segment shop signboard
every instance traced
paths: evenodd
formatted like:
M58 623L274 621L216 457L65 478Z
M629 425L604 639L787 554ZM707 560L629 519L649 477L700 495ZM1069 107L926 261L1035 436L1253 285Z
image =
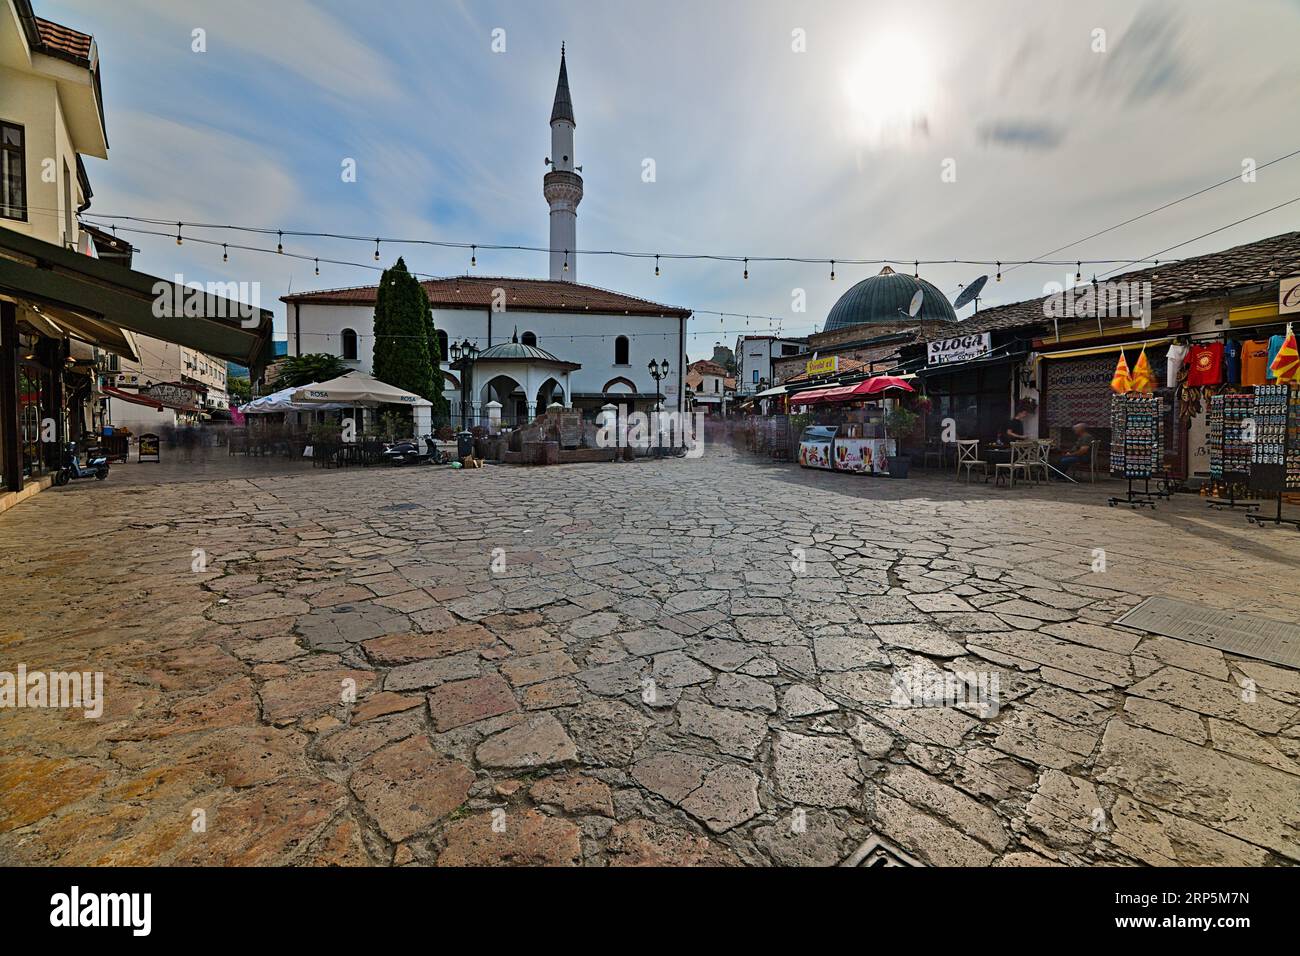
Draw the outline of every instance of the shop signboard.
M147 461L160 462L160 446L159 435L152 433L144 433L139 437L138 456L138 461L142 462Z
M834 373L838 371L838 363L839 355L823 358L813 358L806 362L806 374L812 376L830 374Z
M991 352L991 333L985 332L937 340L930 342L928 348L927 364L933 366L969 361L988 356Z
M1279 314L1289 314L1300 313L1300 275L1281 279L1279 286L1279 299L1278 308Z

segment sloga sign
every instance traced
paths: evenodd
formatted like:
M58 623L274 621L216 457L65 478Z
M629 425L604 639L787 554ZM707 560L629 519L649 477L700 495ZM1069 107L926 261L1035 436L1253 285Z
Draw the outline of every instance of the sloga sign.
M987 332L931 341L928 347L927 365L940 365L968 361L989 355L991 348L991 334Z

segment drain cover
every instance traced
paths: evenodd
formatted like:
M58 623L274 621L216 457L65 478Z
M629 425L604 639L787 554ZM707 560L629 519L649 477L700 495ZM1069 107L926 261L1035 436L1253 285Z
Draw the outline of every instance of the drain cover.
M1115 623L1212 648L1237 655L1300 669L1300 626L1287 622L1235 612L1224 611L1163 597L1151 597L1119 618Z
M854 851L841 865L847 867L924 867L925 865L886 839L873 834Z

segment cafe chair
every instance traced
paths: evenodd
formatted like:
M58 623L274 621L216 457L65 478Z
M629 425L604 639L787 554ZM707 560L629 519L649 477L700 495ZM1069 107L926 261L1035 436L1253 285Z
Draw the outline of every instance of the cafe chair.
M1050 466L1050 453L1053 444L1051 439L1035 439L1037 455L1029 465L1029 476L1037 482L1039 473L1043 482L1051 481Z
M979 440L964 440L958 439L956 443L957 451L957 471L958 477L965 469L967 483L969 484L972 470L978 468L983 474L986 481L988 474L988 462L979 459Z
M1007 462L1000 462L995 465L995 484L1001 484L1002 475L1007 475L1010 487L1014 487L1016 474L1020 472L1028 481L1032 469L1039 460L1038 440L1033 440L1011 442L1011 460Z

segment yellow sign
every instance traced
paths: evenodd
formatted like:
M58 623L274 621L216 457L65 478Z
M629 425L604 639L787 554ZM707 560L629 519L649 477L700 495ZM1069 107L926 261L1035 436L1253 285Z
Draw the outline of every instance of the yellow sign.
M816 358L809 360L806 364L806 373L811 376L818 375L830 374L838 371L838 356L832 356L828 358Z

